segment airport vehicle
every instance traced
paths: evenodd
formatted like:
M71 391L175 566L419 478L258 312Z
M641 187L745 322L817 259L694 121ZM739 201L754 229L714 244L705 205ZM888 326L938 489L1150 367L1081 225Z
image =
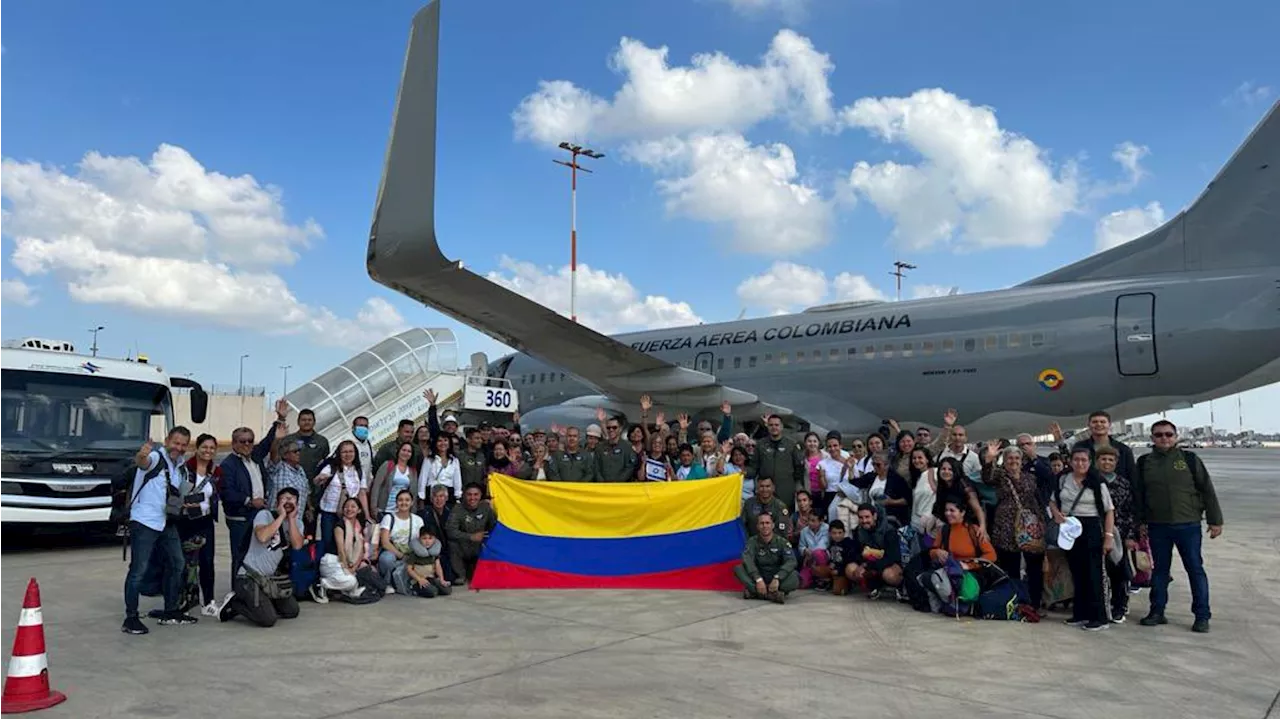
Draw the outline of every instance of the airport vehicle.
M137 360L110 359L78 354L70 343L31 338L10 344L0 351L0 463L0 519L5 525L107 522L111 510L111 479L133 462L139 447L148 440L161 441L174 425L172 389L190 390L192 421L200 424L205 418L209 398L199 383L187 378L172 377L140 356Z
M491 363L490 374L507 378L520 393L524 425L584 424L600 406L632 415L643 392L669 410L709 416L726 400L741 419L778 412L790 426L870 431L891 415L904 425L937 423L951 406L978 437L1047 426L1048 421L1080 423L1097 408L1127 418L1181 407L1280 381L1280 114L1274 105L1197 200L1161 227L1137 239L1005 290L890 303L847 303L812 308L797 314L606 337L477 274L441 253L434 225L436 102L440 0L415 15L367 252L367 270L373 279L492 336L520 352Z

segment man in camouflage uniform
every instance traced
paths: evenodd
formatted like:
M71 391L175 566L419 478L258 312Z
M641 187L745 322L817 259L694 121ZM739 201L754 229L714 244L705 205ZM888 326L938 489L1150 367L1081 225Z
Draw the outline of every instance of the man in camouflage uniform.
M758 517L763 514L767 514L771 517L774 530L785 538L790 530L792 519L789 508L774 496L774 481L767 477L756 480L755 496L751 499L744 503L741 516L748 536L755 536Z
M757 519L757 534L747 540L742 556L742 563L735 567L734 574L744 587L744 599L766 599L779 604L785 603L785 596L799 587L799 580L796 570L797 562L789 542L780 533L775 533L772 517L768 514L761 514Z

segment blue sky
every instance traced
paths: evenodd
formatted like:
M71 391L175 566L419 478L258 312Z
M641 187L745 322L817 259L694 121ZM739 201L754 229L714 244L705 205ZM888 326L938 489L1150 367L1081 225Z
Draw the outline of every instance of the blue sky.
M1275 99L1280 54L1266 28L1280 26L1280 6L1264 2L1231 3L1229 11L1190 2L1044 4L796 0L707 0L636 3L455 2L443 9L438 223L445 252L557 309L567 309L568 177L553 163L555 138L584 142L607 153L579 188L579 297L585 321L607 331L765 314L838 299L891 296L894 254L915 262L904 297L958 287L967 292L1010 286L1140 233L1189 203ZM3 335L64 337L89 346L88 327L102 324L102 352L119 356L137 347L171 369L212 383L236 384L239 354L247 352L246 383L279 387L284 363L295 386L399 327L444 325L459 331L460 353L501 351L497 344L375 285L364 271L365 248L413 2L335 4L12 3L3 32L4 142ZM1280 431L1280 391L1273 387L1246 395L1246 424ZM1207 422L1207 408L1171 416L1197 424Z

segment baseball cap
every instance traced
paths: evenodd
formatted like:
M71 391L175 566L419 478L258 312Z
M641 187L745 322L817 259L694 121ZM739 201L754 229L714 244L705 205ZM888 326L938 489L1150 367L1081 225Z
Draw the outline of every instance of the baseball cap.
M482 421L478 423L477 428L483 430L487 429L491 429L491 423L487 421Z
M603 438L603 434L600 426L594 423L587 426L586 431L586 435L589 437Z
M446 424L451 422L458 425L458 420L454 415L450 414L446 414L442 420L442 424Z

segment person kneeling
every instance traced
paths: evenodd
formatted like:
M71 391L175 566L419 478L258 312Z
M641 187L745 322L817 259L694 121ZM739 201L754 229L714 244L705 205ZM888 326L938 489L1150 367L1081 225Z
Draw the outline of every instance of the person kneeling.
M301 516L298 509L299 493L293 487L284 487L276 494L276 508L274 512L265 509L259 510L253 521L248 550L233 582L233 591L225 596L218 607L220 620L226 622L239 615L262 627L272 627L280 618L291 619L297 617L300 611L287 571L280 571L286 546L296 550L302 548L305 540Z
M900 587L903 580L901 553L898 533L877 510L876 505L864 503L858 507L858 527L852 538L856 548L845 570L846 577L865 591L870 599L878 599L883 586Z
M785 602L785 596L799 587L799 580L796 570L797 562L789 542L775 531L772 516L766 513L757 516L757 534L748 539L742 555L742 563L735 567L734 574L744 586L744 599L766 599L781 604Z
M431 598L440 595L451 595L451 587L449 582L443 579L443 570L440 559L442 545L432 533L429 527L423 526L416 537L411 540L410 551L405 557L405 568L410 581L410 589L416 596Z

